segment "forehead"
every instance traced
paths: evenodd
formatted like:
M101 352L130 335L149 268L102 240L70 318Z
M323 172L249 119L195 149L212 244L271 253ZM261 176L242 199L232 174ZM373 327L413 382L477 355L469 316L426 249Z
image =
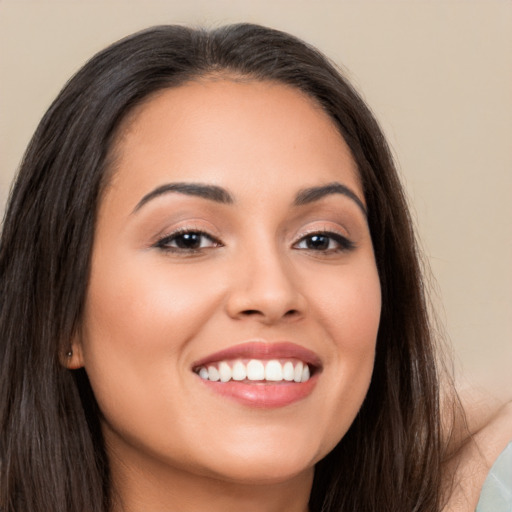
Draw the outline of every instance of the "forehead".
M135 108L122 124L117 141L115 164L113 170L113 183L128 179L137 187L144 189L171 180L183 179L225 185L226 173L230 171L228 178L235 188L239 186L256 189L264 182L278 186L284 181L291 182L295 180L305 186L341 179L360 191L358 171L351 153L333 121L317 102L299 90L280 83L265 81L218 79L203 79L160 91Z

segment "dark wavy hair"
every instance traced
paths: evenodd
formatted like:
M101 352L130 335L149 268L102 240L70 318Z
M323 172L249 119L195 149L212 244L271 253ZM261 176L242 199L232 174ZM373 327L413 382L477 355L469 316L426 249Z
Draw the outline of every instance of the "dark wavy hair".
M0 249L0 512L107 512L111 506L112 491L108 459L101 432L98 408L84 370L69 371L60 363L81 320L90 272L91 250L98 206L111 166L119 125L135 107L157 91L178 86L197 78L214 75L280 82L303 91L321 105L339 129L357 164L368 209L368 218L382 290L382 307L374 372L368 394L350 430L330 453L317 464L310 500L311 512L426 512L440 509L440 467L442 455L437 371L416 243L405 199L386 141L370 110L336 68L318 51L287 33L244 23L210 31L179 26L158 26L127 37L97 54L68 82L41 121L23 159L4 220Z

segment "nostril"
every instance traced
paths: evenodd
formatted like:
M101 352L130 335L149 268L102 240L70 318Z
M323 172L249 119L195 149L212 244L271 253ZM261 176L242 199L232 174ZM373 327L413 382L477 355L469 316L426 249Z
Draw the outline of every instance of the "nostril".
M255 315L262 314L262 312L254 309L248 309L250 310L246 310L242 311L243 316L244 315L251 316Z
M250 309L242 311L242 315L249 316L259 315L263 315L263 312L255 309ZM295 309L292 309L288 311L282 316L287 317L291 317L295 316L299 314L299 311Z

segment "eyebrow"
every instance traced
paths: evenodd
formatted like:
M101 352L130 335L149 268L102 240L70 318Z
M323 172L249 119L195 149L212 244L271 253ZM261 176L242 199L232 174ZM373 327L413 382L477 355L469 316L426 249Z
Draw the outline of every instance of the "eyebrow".
M134 213L147 203L153 199L168 193L179 193L199 197L223 204L233 204L234 202L233 198L229 192L220 186L192 183L169 183L158 187L147 194L138 202L132 213Z
M199 197L223 204L232 204L235 202L231 194L225 189L220 186L195 183L169 183L158 187L147 194L138 202L132 213L136 212L151 200L168 193L179 193ZM294 206L303 206L319 200L329 195L338 194L344 195L356 203L367 218L367 212L366 207L356 194L348 187L338 182L334 182L326 185L303 189L298 192L293 203Z
M365 206L359 197L348 187L338 182L334 182L326 185L308 188L299 191L294 201L294 206L302 206L319 200L329 195L336 194L341 194L355 202L362 211L366 218L368 216L367 211Z

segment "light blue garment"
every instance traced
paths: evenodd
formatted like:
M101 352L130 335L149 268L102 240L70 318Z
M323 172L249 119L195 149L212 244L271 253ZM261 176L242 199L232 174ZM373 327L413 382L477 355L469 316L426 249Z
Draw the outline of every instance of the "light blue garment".
M512 512L512 441L501 454L492 467L484 483L477 507L476 512Z

